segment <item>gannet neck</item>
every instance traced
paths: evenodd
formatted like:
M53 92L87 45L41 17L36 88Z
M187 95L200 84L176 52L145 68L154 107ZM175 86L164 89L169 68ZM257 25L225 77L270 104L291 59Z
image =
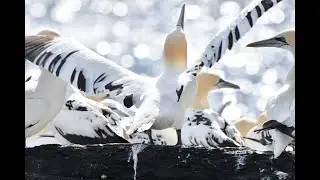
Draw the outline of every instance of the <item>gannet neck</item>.
M205 92L201 93L197 92L197 93L191 106L191 108L201 110L208 109L209 107L208 98L207 100L208 92L204 93Z
M187 41L184 33L182 29L182 28L177 26L176 29L167 36L164 45L163 57L164 61L165 69L166 70L176 69L184 71L187 67Z
M218 75L211 70L212 71L206 70L208 71L204 71L200 72L198 76L196 77L197 81L197 89L195 97L191 106L192 108L199 109L204 109L209 108L208 100L207 99L209 91L217 88L216 86L218 83L220 78L219 75Z
M184 3L181 9L179 18L176 27L176 29L171 32L166 38L164 45L163 56L165 66L165 70L171 70L175 69L179 71L184 71L187 67L187 42L184 31L184 21L185 5Z

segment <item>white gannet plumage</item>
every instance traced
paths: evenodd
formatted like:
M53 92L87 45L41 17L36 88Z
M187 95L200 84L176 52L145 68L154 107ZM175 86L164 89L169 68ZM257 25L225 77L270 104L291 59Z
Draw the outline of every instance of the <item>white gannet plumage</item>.
M100 104L81 95L79 90L68 84L64 81L45 70L41 69L28 61L26 61L26 103L28 106L26 110L26 120L31 119L28 115L35 115L38 117L40 113L36 113L30 110L36 110L50 115L41 120L40 126L35 129L33 134L38 132L51 121L56 119L51 125L51 131L55 133L56 138L65 144L70 144L63 136L67 137L70 139L74 138L71 142L76 143L79 138L70 132L76 129L74 125L80 125L80 127L86 126L88 131L82 131L82 133L88 137L100 136L104 136L104 140L108 140L105 142L127 142L128 137L123 132L124 129L121 127L121 123L124 118L129 117L122 114L116 114L121 111L115 111L101 105ZM44 29L37 34L53 37L61 36L54 30L48 29ZM40 100L44 99L39 106L32 104L38 102L36 96L40 94L43 96ZM80 141L84 143L87 139L83 136ZM58 121L65 118L70 119L67 121ZM95 140L91 138L91 145ZM37 84L38 80L42 83ZM38 86L35 90L36 84ZM84 121L85 118L88 121Z
M148 134L144 132L137 132L125 138L119 136L110 128L111 124L105 118L110 119L109 115L110 111L106 111L106 107L116 114L114 114L115 117L120 116L114 120L118 122L116 127L123 128L121 127L129 126L132 122L132 114L119 103L116 101L109 99L105 99L99 102L83 97L78 91L78 90L70 86L68 87L69 95L62 109L50 124L50 130L58 140L61 143L65 145L74 144L79 144L83 145L90 144L123 143L140 143L149 144L150 140ZM151 133L154 144L159 145L175 145L177 141L177 136L174 129L165 129L158 132L151 131ZM116 132L122 131L121 129L117 129Z
M183 107L179 107L180 102L177 102L177 93L174 88L167 88L171 86L176 87L179 81L186 81L188 78L181 78L177 81L178 77L182 71L186 69L186 56L187 52L186 41L183 29L183 21L179 20L177 27L173 32L168 35L166 42L164 53L164 61L167 68L163 74L156 78L147 78L136 74L113 63L94 53L88 49L80 45L67 40L66 44L64 40L56 41L59 45L47 48L46 51L36 55L40 59L36 60L32 54L27 55L29 50L37 52L27 48L29 44L26 41L26 54L28 58L36 61L40 67L47 69L55 75L63 78L68 73L68 81L82 91L92 95L99 95L99 88L103 86L104 92L109 91L102 96L107 96L120 102L127 107L134 105L139 105L142 99L144 104L136 113L135 118L139 119L143 119L147 127L141 126L142 131L149 129L154 122L148 122L148 117L151 117L150 121L155 120L155 116L160 117L157 119L168 119L168 123L158 123L155 129L163 129L171 126L175 121L177 114L183 117ZM42 40L54 40L54 38L38 35L39 39L33 39L32 43L36 43ZM72 72L62 71L69 65L75 66ZM173 108L177 107L177 111L182 113L172 113L167 104ZM64 55L58 53L62 51L61 48L65 50L70 50L71 52ZM59 54L49 60L49 56L56 53ZM160 113L158 106L163 106L160 116L157 115ZM95 59L97 63L92 63L87 59ZM161 96L161 104L155 101ZM90 89L86 88L89 84L94 85ZM67 63L73 60L77 60L77 63ZM64 66L58 63L59 60L63 61ZM184 9L184 5L181 12L183 18ZM84 60L82 64L77 64L80 60ZM43 58L46 54L50 54L48 56ZM162 113L166 117L161 117ZM95 79L89 77L95 76ZM194 84L194 89L197 87ZM158 121L161 122L167 121Z
M269 130L273 141L273 150L275 158L276 158L284 151L288 144L292 142L295 138L295 62L290 69L285 80L284 84L276 93L267 103L266 110L267 116L266 121L263 125L262 129L254 131ZM280 33L272 38L248 44L247 47L273 47L282 48L288 50L295 56L295 30L291 29Z
M178 136L176 130L173 128L168 128L160 130L151 129L151 134L153 142L153 144L158 145L176 145L178 141ZM127 114L131 116L134 116L135 112L134 110L125 109L120 103L114 100L110 99L105 99L99 102L101 103L117 113L118 114L124 116ZM129 134L130 142L135 143L139 143L150 144L150 139L147 133L145 132L137 132L130 135ZM127 119L126 119L123 125L129 127L130 127L133 122L133 118L129 118Z
M196 85L196 76L204 66L210 67L221 58L227 49L231 49L235 42L237 41L248 32L262 14L282 0L260 0L250 3L230 25L220 31L207 47L200 59L189 68L183 72L183 68L179 68L179 62L184 62L183 55L172 55L175 51L165 51L169 49L164 48L164 58L168 57L181 58L181 59L168 60L164 59L165 62L173 62L174 65L165 68L165 72L156 79L147 80L132 72L119 66L107 59L97 54L80 44L70 39L61 37L55 38L44 36L26 36L25 41L25 56L31 62L47 70L51 73L72 84L88 96L98 96L102 97L107 96L122 103L127 107L141 104L134 117L134 122L127 132L127 134L131 134L137 131L143 131L150 128L157 129L163 129L170 127L181 128L183 123L184 110L192 100ZM179 23L175 31L178 35L174 37L180 39L179 43L174 44L168 43L177 49L177 52L186 53L182 47L186 46L184 39L183 29Z
M192 105L186 110L185 117L185 121L183 127L181 131L181 136L182 144L186 146L201 146L209 148L214 147L233 147L243 145L243 141L239 132L230 122L221 116L222 113L226 106L227 106L232 102L230 101L223 105L218 111L219 112L214 112L210 107L207 100L209 91L220 88L230 88L239 89L239 86L232 83L226 81L221 78L213 71L201 71L197 77L197 81L198 85L196 97Z
M69 85L67 89L66 100L62 107L61 111L57 115L52 121L49 126L50 130L59 141L64 144L94 144L117 143L127 143L129 138L124 134L124 129L122 125L122 121L126 118L130 118L130 116L118 109L116 111L100 103L87 98L81 95L79 91L74 87Z
M41 131L59 112L65 99L66 87L67 87L65 82L49 73L48 71L41 71L39 67L33 64L28 61L25 61L25 139ZM59 34L47 30L43 30L38 33L38 35L47 35L53 37L58 37Z
M26 147L31 147L40 146L46 144L57 144L61 145L61 144L54 136L52 132L50 132L49 127L50 122L49 124L39 132L30 137L26 138L25 143Z
M257 119L256 121L256 125L251 128L243 138L246 146L252 149L259 151L273 151L273 138L270 132L268 131L255 131L261 129L263 125L266 120L266 115L267 117L266 110L259 115L258 121ZM295 147L294 142L287 146L286 151L290 151L291 148L294 152Z
M211 68L215 62L218 62L228 49L230 50L237 41L249 31L256 22L262 15L265 12L278 3L283 0L257 0L249 4L245 9L240 12L240 14L230 25L223 29L219 31L212 41L211 41L202 54L200 59L197 61L189 68L180 75L178 80L180 84L176 90L178 97L178 101L184 102L184 108L190 104L193 100L194 88L189 87L194 87L197 75L201 71L204 66ZM129 129L129 134L135 131L136 129L141 130L142 124L145 123L146 127L149 127L153 120L152 119L149 114L145 115L150 119L144 122L142 121L134 121L139 123L135 125ZM152 103L154 109L153 110L154 112L159 113L160 109L162 110L156 102L159 102L159 93L158 96L153 98L153 102L149 103L145 101L147 103L144 105L148 108ZM180 120L175 122L174 128L175 126L178 130L183 124L183 121Z

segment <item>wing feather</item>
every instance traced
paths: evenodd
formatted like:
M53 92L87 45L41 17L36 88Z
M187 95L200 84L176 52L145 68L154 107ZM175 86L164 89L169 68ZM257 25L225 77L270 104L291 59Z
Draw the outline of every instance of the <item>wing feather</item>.
M81 96L82 95L76 91L78 90L70 86L68 91L74 91L67 100L62 109L52 122L51 125L52 130L58 133L58 137L61 136L66 140L72 143L79 144L86 144L109 143L127 143L126 137L123 136L124 132L120 125L122 118L117 114L107 107L99 103Z
M33 36L25 36L25 58L31 62L47 70L54 75L71 84L77 88L88 96L93 96L108 97L116 100L124 105L128 108L132 106L141 104L141 99L148 84L150 78L141 76L120 66L113 62L101 56L72 39L60 37L53 37L41 35L37 35Z

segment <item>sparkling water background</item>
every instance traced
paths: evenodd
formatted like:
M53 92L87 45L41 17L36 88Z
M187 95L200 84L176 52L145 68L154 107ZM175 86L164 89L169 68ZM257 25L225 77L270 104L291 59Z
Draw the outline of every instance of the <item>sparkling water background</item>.
M177 21L182 4L186 3L185 30L188 41L188 65L192 64L200 55L219 29L223 27L245 7L252 0L236 0L230 1L222 0L142 0L25 0L25 35L35 34L43 28L55 28L64 36L72 37L86 46L124 67L139 74L143 74L154 77L160 74L162 69L161 55L166 34L172 31ZM228 52L214 67L224 79L236 83L242 88L238 91L225 89L209 93L209 103L217 110L225 101L233 100L232 104L224 111L223 116L232 121L242 116L257 117L264 109L269 98L280 88L289 69L293 63L293 58L291 54L284 50L273 48L245 48L246 44L273 36L279 32L288 28L293 28L295 24L294 0L285 0L263 16L252 30L234 46L233 50Z

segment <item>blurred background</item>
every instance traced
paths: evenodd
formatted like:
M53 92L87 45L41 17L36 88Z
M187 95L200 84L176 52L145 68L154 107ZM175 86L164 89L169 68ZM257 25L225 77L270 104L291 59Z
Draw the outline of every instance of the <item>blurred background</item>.
M143 74L154 77L160 74L162 69L161 55L166 34L174 29L183 3L186 4L185 26L188 42L188 65L192 64L200 55L219 29L228 24L251 0L133 0L25 0L25 35L37 34L43 28L55 28L64 36L71 37L100 54L126 68L139 74ZM244 48L248 43L273 36L281 31L295 26L295 0L285 0L263 16L252 30L234 46L233 50L227 53L214 67L224 79L238 84L242 90L236 91L227 89L215 91L209 94L209 100L214 109L218 109L224 102L231 100L234 102L222 113L225 118L232 121L242 116L257 117L265 108L267 101L282 85L287 73L293 62L292 54L284 50L273 48Z

